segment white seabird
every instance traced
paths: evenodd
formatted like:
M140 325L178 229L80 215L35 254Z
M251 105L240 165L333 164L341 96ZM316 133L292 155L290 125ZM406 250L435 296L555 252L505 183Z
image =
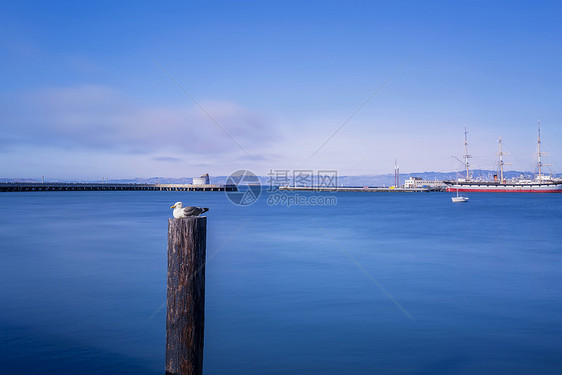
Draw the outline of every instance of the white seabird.
M183 207L183 203L181 202L177 202L171 207L173 210L173 217L177 219L182 218L193 216L198 216L203 213L207 212L210 208L192 207L193 206L187 207Z

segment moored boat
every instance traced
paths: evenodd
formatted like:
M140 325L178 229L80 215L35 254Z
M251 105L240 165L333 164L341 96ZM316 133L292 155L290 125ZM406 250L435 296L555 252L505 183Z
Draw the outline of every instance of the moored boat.
M457 203L463 202L467 202L469 199L468 197L464 196L459 196L459 192L457 188L457 193L456 197L451 197L452 202Z

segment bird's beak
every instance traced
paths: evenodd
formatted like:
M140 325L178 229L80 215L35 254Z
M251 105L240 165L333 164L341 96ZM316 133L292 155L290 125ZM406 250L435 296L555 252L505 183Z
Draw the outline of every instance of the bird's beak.
M174 205L169 208L175 208L177 206Z

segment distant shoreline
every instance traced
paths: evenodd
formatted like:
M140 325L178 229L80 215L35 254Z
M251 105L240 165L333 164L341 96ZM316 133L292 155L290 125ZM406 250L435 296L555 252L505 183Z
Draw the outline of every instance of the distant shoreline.
M71 183L94 184L106 184L104 183L116 184L192 184L194 178L188 177L152 177L150 178L140 178L122 179L118 178L103 180L57 179L53 179L45 178L44 183ZM394 174L376 174L371 175L353 175L337 176L337 184L347 186L387 186L394 185ZM412 177L421 177L425 180L454 180L463 175L464 171L446 172L425 172L400 173L400 179L403 180ZM42 178L0 178L0 183L43 183ZM497 171L493 170L472 170L474 178L486 178L490 179ZM504 171L504 175L508 178L519 177L520 175L529 176L533 176L535 172L525 171ZM218 185L225 185L229 176L211 176L211 183ZM262 185L268 185L270 181L270 176L258 176ZM562 173L552 173L553 177L562 177Z

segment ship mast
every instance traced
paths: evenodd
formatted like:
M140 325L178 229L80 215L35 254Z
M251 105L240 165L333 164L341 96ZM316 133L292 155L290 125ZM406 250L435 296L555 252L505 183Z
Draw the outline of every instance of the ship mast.
M541 157L542 155L540 147L541 146L540 131L540 119L538 122L538 141L537 158L538 170L538 174L539 184L541 180L541 170L542 164Z
M550 164L546 164L542 162L542 157L547 156L548 156L548 154L543 152L541 152L541 146L540 125L540 119L538 122L538 127L537 156L538 176L538 178L539 184L542 180L542 167L552 165Z
M504 163L503 160L503 156L501 140L501 135L499 138L499 156L500 174L500 181L502 184L504 180L503 173L503 167Z
M503 156L505 155L509 155L508 153L504 153L502 150L502 144L501 135L499 138L499 154L498 152L499 160L498 164L500 167L500 182L503 183L504 181L504 175L503 166L511 163L505 163L503 160Z
M466 171L466 181L468 181L470 180L469 171L469 164L468 159L472 156L468 154L467 141L467 135L468 133L466 127L465 128L465 133L464 131L465 139L465 153L464 155Z
M400 182L399 173L399 168L397 164L397 159L395 159L395 187L398 188L399 186L399 180Z

